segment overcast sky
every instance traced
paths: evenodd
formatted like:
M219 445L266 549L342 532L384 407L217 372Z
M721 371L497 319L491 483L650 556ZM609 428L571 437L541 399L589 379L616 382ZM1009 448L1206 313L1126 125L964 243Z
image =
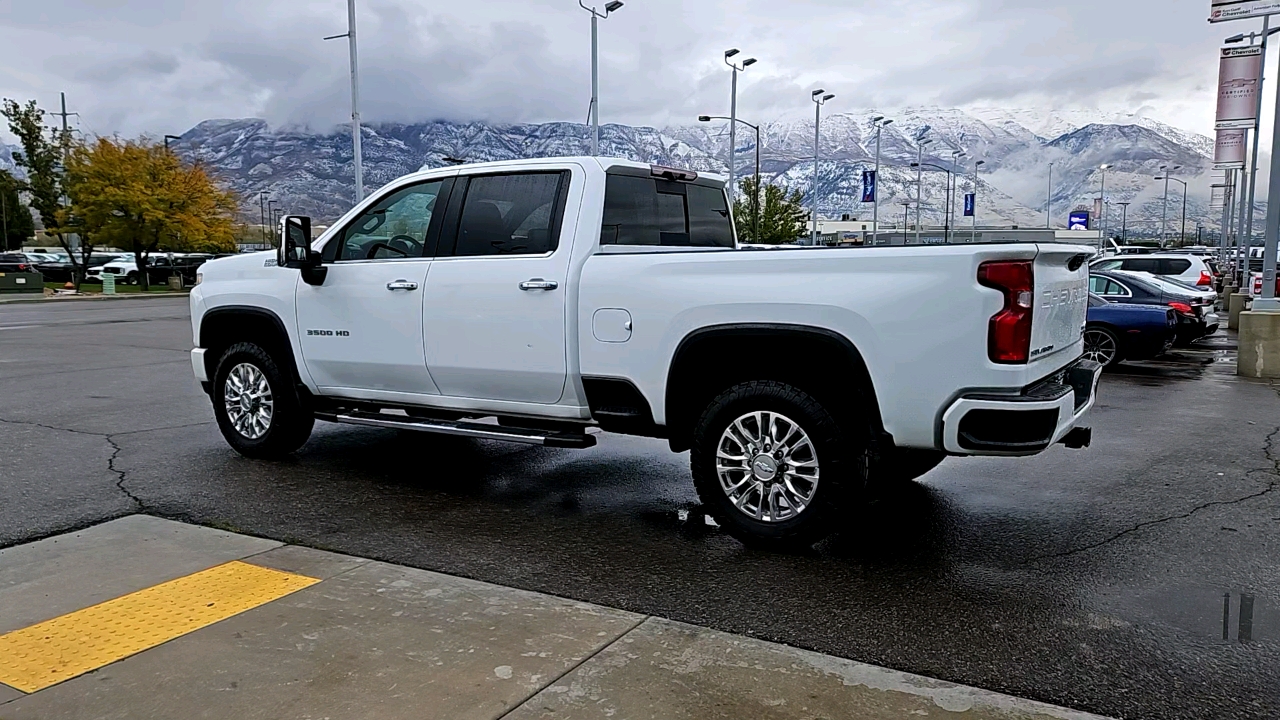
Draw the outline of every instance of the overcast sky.
M720 58L725 48L738 47L760 61L740 79L740 115L765 121L810 111L808 90L820 85L837 94L830 111L926 105L1136 111L1182 128L1211 134L1217 47L1222 38L1261 23L1254 20L1209 26L1205 0L629 0L624 8L601 24L601 121L659 125L690 122L698 113L727 114L729 75ZM321 41L321 37L346 31L346 0L0 0L0 96L35 100L54 110L61 90L84 130L98 134L180 133L203 119L253 117L326 129L349 116L346 41ZM363 113L366 120L584 121L589 102L589 18L574 0L357 0Z

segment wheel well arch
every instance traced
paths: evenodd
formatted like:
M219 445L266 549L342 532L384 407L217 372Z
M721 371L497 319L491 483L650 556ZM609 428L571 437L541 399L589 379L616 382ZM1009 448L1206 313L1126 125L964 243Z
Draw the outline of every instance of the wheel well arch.
M204 358L207 376L212 379L216 371L218 362L226 349L239 342L254 342L273 354L284 369L291 373L296 382L299 377L289 336L284 323L274 312L262 308L242 306L225 306L212 309L203 315L200 324L199 346L206 350Z
M694 427L703 409L721 392L741 382L765 379L786 382L822 400L828 400L836 413L852 417L854 408L863 410L856 416L869 424L874 442L892 445L892 439L886 436L874 386L862 354L847 337L824 328L791 324L729 324L701 328L686 335L677 346L669 369L664 403L666 427L671 448L678 453L690 447Z

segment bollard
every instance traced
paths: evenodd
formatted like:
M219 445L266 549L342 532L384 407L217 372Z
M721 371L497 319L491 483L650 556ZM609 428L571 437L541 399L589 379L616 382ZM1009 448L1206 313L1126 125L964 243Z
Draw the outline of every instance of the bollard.
M168 279L168 286L170 290L183 290L183 279L179 276L170 276Z
M1263 312L1245 311L1239 314L1240 331L1238 346L1237 374L1245 377L1260 378L1280 378L1280 312Z
M1228 329L1239 329L1239 319L1241 312L1245 310L1246 302L1250 297L1250 294L1240 293L1234 293L1230 296L1228 310L1229 314Z

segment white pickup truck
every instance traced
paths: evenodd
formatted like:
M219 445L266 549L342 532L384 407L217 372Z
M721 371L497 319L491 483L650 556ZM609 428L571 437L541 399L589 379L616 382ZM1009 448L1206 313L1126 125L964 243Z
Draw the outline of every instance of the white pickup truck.
M579 157L464 165L408 175L381 188L312 241L309 218L285 217L280 251L208 261L191 296L194 373L210 396L221 431L233 449L253 458L287 455L306 443L315 419L573 448L592 447L601 431L666 438L674 452L690 450L693 479L706 508L723 527L746 542L778 547L812 543L830 531L871 482L919 477L949 455L1031 455L1058 443L1087 446L1090 432L1077 424L1093 402L1100 367L1081 359L1089 249L1071 245L1004 244L810 249L781 252L738 248L722 178L621 160Z

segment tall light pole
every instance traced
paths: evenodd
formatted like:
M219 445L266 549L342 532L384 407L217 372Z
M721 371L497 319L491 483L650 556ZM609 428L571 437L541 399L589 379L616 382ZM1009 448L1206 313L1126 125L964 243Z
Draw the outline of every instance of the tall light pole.
M971 243L976 241L976 225L977 209L978 205L977 200L977 194L979 183L979 170L981 166L985 164L985 160L977 160L974 165L973 188L973 213L971 217Z
M922 192L922 168L919 164L923 162L923 149L925 145L929 144L933 141L925 137L931 128L929 125L924 125L916 134L915 139L917 143L918 156L917 163L917 184L916 207L916 242L918 246L921 242L920 235Z
M1120 202L1118 203L1122 208L1122 226L1121 245L1126 244L1127 238L1127 207L1132 203L1128 202Z
M262 225L262 237L264 245L269 243L266 216L266 206L265 201L268 195L267 191L260 191L259 195L260 205L260 218Z
M1053 188L1053 170L1054 162L1050 162L1049 167L1048 190L1046 206L1046 229L1051 229L1051 211Z
M599 156L599 138L598 75L598 36L597 23L598 19L606 19L612 13L623 7L624 3L618 0L613 0L605 4L604 13L599 13L594 7L587 7L581 0L577 0L581 8L591 13L591 65L592 79L590 113L592 129L591 156Z
M1111 164L1103 164L1099 166L1101 173L1101 180L1100 201L1099 203L1101 216L1099 226L1099 253L1105 248L1106 234L1106 211L1105 188L1105 182L1106 170L1110 168Z
M887 120L882 116L876 116L871 120L876 130L875 162L874 175L875 182L873 188L873 246L878 238L878 216L880 177L881 135L883 128L892 123L892 119Z
M903 239L903 245L907 245L907 231L909 214L908 215L912 202L908 199L900 202L904 209L904 222L902 227Z
M1159 167L1163 174L1163 178L1158 176L1156 179L1164 179L1164 189L1162 205L1162 216L1160 242L1162 248L1164 247L1167 233L1167 207L1169 183L1169 178L1174 170L1180 169L1180 166L1173 166L1163 165Z
M911 163L910 166L917 169L918 173L922 171L922 167L929 167L947 174L946 184L945 187L948 188L948 194L952 182L953 172L951 168L946 167L933 163ZM948 242L948 236L945 229L948 226L944 224L944 243ZM945 224L945 215L948 209L944 203L944 222Z
M355 0L347 0L348 12L348 31L343 34L325 37L325 41L345 37L349 40L352 136L355 189L355 201L358 205L364 198L359 103L358 61L356 23Z
M951 227L954 222L955 191L958 189L958 176L949 173L948 177L947 200L946 210L947 214L946 225L944 232L944 243L949 243L949 238ZM952 162L953 170L958 164L959 159L966 156L965 151L953 150L952 155Z
M760 126L735 118L729 118L722 116L701 115L698 119L702 122L708 122L714 119L731 120L732 124L740 123L754 130L756 135L755 152L755 189L753 195L753 242L759 242L759 227L760 207L759 203L760 193Z
M1183 202L1181 228L1180 238L1182 242L1185 242L1186 216L1186 208L1187 182L1174 177L1167 176L1162 178L1158 176L1154 179L1158 180L1162 179L1166 180L1166 184L1170 180L1180 183L1183 187Z
M811 98L815 104L815 161L812 204L812 243L815 247L818 243L818 201L819 179L820 141L820 117L821 109L825 102L836 97L830 93L825 93L825 90L820 88L811 92Z
M746 58L740 65L731 60L741 51L735 48L724 52L724 63L732 68L731 97L729 170L728 175L729 196L731 203L736 195L735 177L736 173L736 127L737 123L736 108L737 85L738 73L758 61L754 58Z
M1241 169L1239 188L1241 219L1237 232L1245 241L1237 241L1237 246L1248 246L1252 241L1253 219L1255 206L1257 172L1263 98L1264 72L1259 74L1257 92L1257 103L1255 111L1255 124L1252 129L1253 133L1251 155L1248 176ZM1225 39L1225 43L1232 44L1240 42L1247 38L1250 42L1259 37L1262 54L1262 66L1265 70L1269 35L1280 32L1280 28L1270 29L1270 15L1263 17L1262 33L1239 34Z

